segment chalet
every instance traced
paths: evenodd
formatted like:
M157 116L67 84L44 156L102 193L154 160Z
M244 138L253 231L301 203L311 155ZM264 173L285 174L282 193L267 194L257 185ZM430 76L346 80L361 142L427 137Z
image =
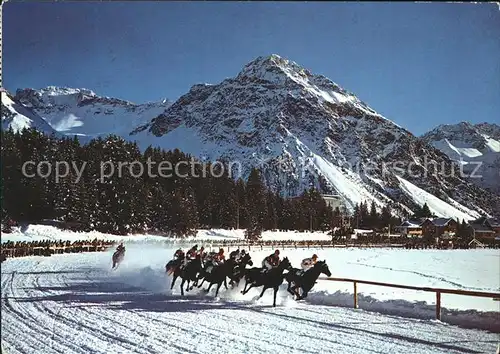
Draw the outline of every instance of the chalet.
M421 224L422 230L423 235L426 236L444 239L450 239L455 237L457 231L458 223L454 219L450 218L435 218L433 219L427 219Z
M482 225L488 228L493 231L494 235L491 236L494 237L500 237L500 219L496 218L492 218L482 217L472 222L472 224L475 224Z
M490 239L494 239L496 235L496 232L490 227L484 224L471 223L473 224L469 224L469 226L472 230L474 239L483 240Z
M401 225L396 228L399 232L402 237L421 237L422 235L422 226L421 228L422 221L420 220L405 220Z

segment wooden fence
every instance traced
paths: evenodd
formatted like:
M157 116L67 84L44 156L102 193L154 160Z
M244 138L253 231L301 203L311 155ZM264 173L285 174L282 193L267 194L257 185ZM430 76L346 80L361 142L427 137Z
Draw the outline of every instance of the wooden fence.
M324 277L320 277L319 280L345 282L349 282L353 283L354 294L353 295L353 307L358 309L358 297L357 284L363 284L379 286L396 288L429 292L434 292L436 295L436 319L441 320L441 294L451 294L477 297L490 298L499 302L500 299L500 293L474 291L453 289L449 289L425 287L421 287L398 284L371 281L355 279L346 278Z

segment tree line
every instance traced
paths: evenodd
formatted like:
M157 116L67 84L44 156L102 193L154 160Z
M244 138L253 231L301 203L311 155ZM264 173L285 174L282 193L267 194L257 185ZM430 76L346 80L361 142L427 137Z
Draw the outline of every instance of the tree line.
M279 191L274 191L267 187L259 170L253 167L246 179L231 177L227 162L191 164L193 157L178 150L168 151L155 147L149 147L142 153L136 143L111 135L104 138L96 138L83 146L77 138L49 136L34 129L26 129L20 132L2 131L2 178L1 189L2 221L9 219L25 223L35 223L44 220L59 220L75 231L97 231L116 234L149 233L178 237L194 235L199 228L246 229L247 239L259 239L263 230L326 231L337 227L337 233L346 234L356 227L378 229L399 224L401 220L394 217L390 206L384 206L379 213L375 204L361 203L355 207L352 216L338 209L329 207L318 190L312 188L293 198L285 198ZM132 164L137 161L144 166L152 161L151 173L142 173L126 168L102 178L102 165ZM57 176L48 170L61 160L83 169L70 168L64 177ZM177 172L161 178L160 168L166 161L171 166L179 166ZM22 166L27 160L32 163L22 173Z
M112 135L105 138L97 138L82 146L77 138L61 138L46 135L34 129L26 129L21 132L2 131L2 172L1 199L3 220L10 219L19 222L32 223L46 219L63 221L77 231L97 231L117 234L140 233L155 233L178 237L193 235L200 228L245 228L249 239L258 239L263 230L326 230L330 227L333 211L326 204L320 193L314 189L304 191L298 198L286 199L266 187L259 171L253 168L246 180L232 178L226 164L213 166L209 163L189 165L193 157L178 150L166 151L159 148L149 147L142 153L136 144ZM142 162L145 166L148 160L154 162L151 173L138 174L132 170L124 169L102 179L102 162L123 163ZM65 161L76 166L85 166L80 176L72 168L63 179L48 171L58 162ZM159 164L166 161L172 166L180 166L178 171L167 178L160 177ZM26 161L32 161L23 174L22 167Z

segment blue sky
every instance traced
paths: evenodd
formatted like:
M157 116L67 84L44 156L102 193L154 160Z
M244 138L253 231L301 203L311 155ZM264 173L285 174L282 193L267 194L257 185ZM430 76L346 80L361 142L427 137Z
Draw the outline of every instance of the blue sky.
M51 85L89 88L99 94L126 99L137 103L167 98L176 99L197 83L217 83L238 73L244 65L258 56L275 53L294 61L315 73L322 74L352 92L378 112L418 135L440 124L450 124L465 120L473 122L500 122L500 11L496 4L335 3L321 2L257 3L247 2L87 2L7 3L4 7L4 57L3 61L4 85L8 90L27 87L40 88Z

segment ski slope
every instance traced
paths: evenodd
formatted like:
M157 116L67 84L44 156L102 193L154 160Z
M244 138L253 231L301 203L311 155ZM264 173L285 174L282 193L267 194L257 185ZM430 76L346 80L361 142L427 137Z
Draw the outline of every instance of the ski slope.
M58 255L50 257L30 257L8 260L2 264L2 313L1 324L3 349L8 353L211 353L266 353L270 352L309 353L407 353L409 349L414 353L494 353L498 344L498 311L482 313L471 310L443 310L443 322L433 320L433 307L429 306L429 314L421 301L402 300L402 295L385 293L392 301L377 300L370 296L371 289L360 287L360 309L351 309L352 295L337 289L345 285L320 280L306 302L297 303L281 288L276 308L271 307L272 297L271 291L258 300L259 289L254 289L244 296L237 290L221 290L219 299L198 289L182 298L177 284L173 291L169 291L170 279L164 275L164 265L174 251L153 245L130 244L124 261L116 271L110 271L111 252ZM413 285L440 284L448 277L457 283L452 287L498 289L497 269L488 275L483 270L498 254L483 250L469 258L461 254L464 262L485 258L451 277L451 265L461 266L454 258L446 262L442 251L395 266L394 254L369 252L340 250L287 250L282 253L290 258L295 267L299 260L313 252L326 259L334 276L347 276L367 267L374 277L397 282L405 277L413 278ZM434 257L443 269L439 277L434 276L430 265L422 267L422 260ZM268 251L251 252L257 264ZM413 273L407 268L413 264L421 267ZM443 306L450 304L448 297L443 297ZM477 329L482 325L490 327L490 331ZM461 319L461 326L450 324ZM406 307L406 316L399 312ZM387 269L392 259L393 269ZM461 307L451 301L452 307Z

